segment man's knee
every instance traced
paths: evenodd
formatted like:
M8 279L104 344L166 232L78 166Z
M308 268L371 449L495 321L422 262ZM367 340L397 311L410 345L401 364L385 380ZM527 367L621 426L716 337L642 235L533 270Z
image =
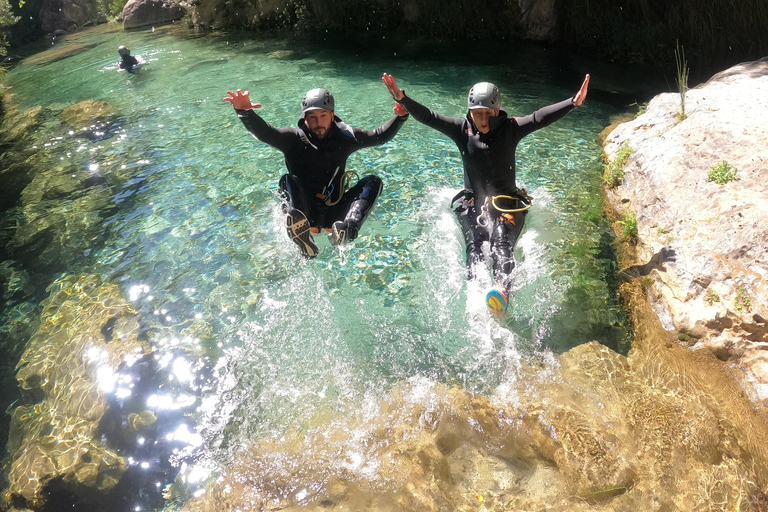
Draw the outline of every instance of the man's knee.
M366 200L372 202L376 200L383 187L383 181L377 176L373 175L369 175L362 178L359 183L360 189L360 193L357 199Z

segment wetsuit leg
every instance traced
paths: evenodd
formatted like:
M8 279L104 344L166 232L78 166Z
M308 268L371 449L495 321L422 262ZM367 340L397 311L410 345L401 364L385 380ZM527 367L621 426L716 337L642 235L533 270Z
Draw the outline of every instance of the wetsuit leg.
M309 217L310 211L310 205L303 187L300 181L296 176L285 174L280 178L279 185L280 196L283 202L283 209L285 213L292 208L301 211Z
M285 226L289 237L299 248L302 254L308 258L315 258L318 253L318 248L314 242L310 229L308 202L302 186L297 177L287 174L282 176L279 185L280 194L283 200L283 211L285 215Z
M512 278L512 272L515 267L514 252L515 246L523 228L527 211L513 213L512 221L496 219L491 236L491 252L493 259L493 271L494 277L497 283L501 283L506 289L510 289Z
M333 223L331 241L337 245L356 238L363 223L372 209L383 187L381 179L373 174L363 177L356 185L346 192L343 199L335 213L341 219Z
M468 270L468 275L470 279L475 277L473 273L475 265L484 260L482 249L483 243L489 239L487 229L479 225L477 220L479 212L474 203L474 197L468 190L463 195L454 200L455 205L454 212L460 223L466 246L466 263Z

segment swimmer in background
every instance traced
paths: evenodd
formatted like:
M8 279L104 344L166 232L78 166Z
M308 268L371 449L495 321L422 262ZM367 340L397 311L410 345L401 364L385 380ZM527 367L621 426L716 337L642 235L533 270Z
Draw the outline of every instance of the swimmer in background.
M139 61L136 57L132 56L130 50L124 46L121 45L118 49L118 53L122 59L118 63L118 68L121 70L126 70L131 71L139 65Z

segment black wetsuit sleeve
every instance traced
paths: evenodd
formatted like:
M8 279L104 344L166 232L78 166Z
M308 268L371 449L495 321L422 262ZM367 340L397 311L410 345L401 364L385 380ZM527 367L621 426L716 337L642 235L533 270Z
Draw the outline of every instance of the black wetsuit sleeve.
M570 98L561 102L542 108L531 114L524 117L514 118L519 128L518 131L519 137L522 138L531 133L539 129L550 125L563 117L576 107Z
M235 109L239 118L248 131L258 140L283 151L289 148L296 140L296 130L289 128L275 128L265 121L252 110L241 110Z
M459 118L448 117L435 112L415 101L407 96L404 96L403 99L398 101L416 120L446 135L455 142L457 142L462 133L463 129L464 120Z
M408 118L407 114L406 116L395 116L389 120L380 127L374 130L362 130L357 128L353 128L356 140L358 144L353 147L354 151L364 148L383 144L392 140Z

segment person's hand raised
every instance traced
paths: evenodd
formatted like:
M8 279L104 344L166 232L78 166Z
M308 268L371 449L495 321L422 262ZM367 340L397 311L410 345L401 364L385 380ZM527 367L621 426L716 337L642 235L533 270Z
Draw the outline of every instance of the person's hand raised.
M390 93L395 100L402 100L404 96L404 93L402 89L398 88L396 81L393 76L392 76L384 72L382 79L386 85Z
M588 84L591 76L587 74L583 83L579 91L574 95L573 100L574 105L579 106L582 104L586 97L587 93Z
M250 100L248 91L243 92L242 89L237 89L237 92L227 91L228 97L223 98L223 100L231 103L235 109L242 110L247 110L255 108L261 108L262 105L259 103L252 104Z

